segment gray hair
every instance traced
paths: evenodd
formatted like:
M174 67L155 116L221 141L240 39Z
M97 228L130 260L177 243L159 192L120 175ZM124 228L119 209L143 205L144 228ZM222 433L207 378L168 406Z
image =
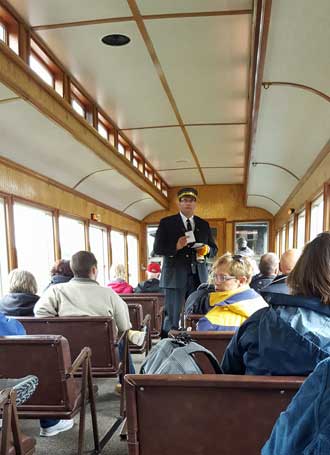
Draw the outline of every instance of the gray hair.
M9 293L23 293L36 294L38 289L36 280L32 273L25 270L17 269L13 269L9 274L8 278L9 286Z

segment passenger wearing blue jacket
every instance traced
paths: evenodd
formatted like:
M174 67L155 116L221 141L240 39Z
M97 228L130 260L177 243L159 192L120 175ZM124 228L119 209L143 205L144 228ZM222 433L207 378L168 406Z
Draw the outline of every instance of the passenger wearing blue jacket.
M266 443L262 450L262 455L326 455L330 454L330 415L329 411L330 405L330 358L323 361L317 366L315 370L306 380L292 400L286 411L281 413L274 427L269 440Z
M0 313L0 336L24 335L26 334L26 332L23 326L20 322L15 319L11 319L6 317L3 313Z
M319 362L330 355L330 232L321 233L311 242L307 244L295 267L288 277L287 282L292 295L274 294L269 304L269 308L259 310L243 323L231 341L223 357L222 367L225 374L280 375L307 375L312 372Z

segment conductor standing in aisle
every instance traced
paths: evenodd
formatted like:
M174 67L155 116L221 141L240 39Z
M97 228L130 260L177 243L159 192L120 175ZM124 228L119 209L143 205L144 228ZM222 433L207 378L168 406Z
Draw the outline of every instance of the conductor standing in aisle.
M213 239L210 227L207 221L194 215L197 202L198 192L193 188L181 188L177 194L180 213L161 219L156 235L154 245L154 253L163 257L163 265L160 283L160 287L165 289L165 316L162 333L163 338L170 330L179 328L180 314L184 307L185 300L202 282L206 282L208 278L208 273L206 257L214 257L217 253L217 247Z

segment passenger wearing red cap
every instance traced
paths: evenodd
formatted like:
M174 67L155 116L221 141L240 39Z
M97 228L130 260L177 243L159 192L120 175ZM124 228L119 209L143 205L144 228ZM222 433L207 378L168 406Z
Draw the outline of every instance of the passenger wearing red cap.
M169 330L179 328L180 314L184 307L185 299L202 283L207 281L208 271L206 257L214 257L217 253L217 247L213 239L210 227L208 222L194 215L198 194L196 188L182 188L177 193L179 213L162 219L157 230L153 250L155 255L163 256L163 264L160 282L160 287L165 289L165 315L162 332L162 337L167 336Z
M161 270L161 268L159 264L155 262L152 262L148 264L146 273L147 277L147 280L140 283L139 283L137 287L135 288L134 293L163 293L163 291L160 287L159 285L160 283L159 279Z

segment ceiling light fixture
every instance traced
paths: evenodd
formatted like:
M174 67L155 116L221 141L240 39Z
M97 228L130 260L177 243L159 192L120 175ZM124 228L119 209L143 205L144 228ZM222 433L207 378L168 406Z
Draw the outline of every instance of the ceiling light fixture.
M119 34L111 34L103 37L101 40L104 44L111 46L122 46L127 44L131 41L129 37L125 35Z

